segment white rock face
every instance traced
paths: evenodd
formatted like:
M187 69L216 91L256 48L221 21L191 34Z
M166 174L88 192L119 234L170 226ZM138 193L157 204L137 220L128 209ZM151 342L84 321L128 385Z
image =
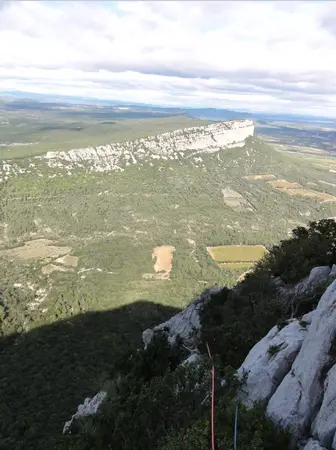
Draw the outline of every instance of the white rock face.
M336 437L336 368L336 363L329 372L324 383L324 393L322 405L312 427L312 433L319 441L319 442L328 447L332 446L332 442Z
M50 168L63 170L71 175L71 170L80 168L92 172L123 171L124 167L134 164L138 164L140 160L163 159L163 160L196 157L200 153L213 153L218 151L222 148L242 147L248 137L254 135L254 125L252 120L238 120L227 122L218 122L203 126L191 127L131 141L110 144L94 147L75 149L67 151L48 152L44 155L30 158L28 166L17 161L2 161L2 168L0 163L0 174L6 179L11 176L17 176L22 173L35 173L39 171L37 166L46 165Z
M153 334L150 333L150 329L145 330L143 333L143 341L146 346L150 341L156 332L166 332L169 341L172 345L176 340L177 336L181 337L182 342L187 346L193 347L195 339L199 334L201 326L200 319L200 313L203 307L210 299L212 294L219 293L222 289L221 287L216 287L206 291L185 309L165 322L153 328ZM151 339L149 339L150 335Z
M316 267L311 270L308 280L308 286L313 286L320 283L322 279L323 280L326 279L330 274L331 270L329 266L319 266L321 267Z
M201 358L200 354L195 352L196 353L193 353L185 360L181 363L182 366L193 365L198 364L200 362Z
M336 264L333 264L332 268L329 274L330 277L336 277Z
M313 268L308 276L304 278L294 285L287 285L282 282L279 278L274 279L275 284L278 286L278 294L285 299L288 299L308 294L311 291L331 276L331 270L329 266L322 266Z
M154 333L152 329L147 329L143 332L142 337L143 341L145 348L146 348L153 338L154 337Z
M286 326L279 331L277 326L273 327L267 335L252 348L242 365L238 370L239 375L247 374L246 383L244 390L239 399L248 407L252 407L254 402L259 401L266 404L292 366L293 362L301 347L304 338L307 333L307 328L301 326L298 320L294 319ZM269 351L269 349L279 350L272 356Z
M96 414L99 407L106 397L107 393L102 391L95 395L92 399L88 398L85 399L83 404L79 405L77 411L70 420L66 422L63 428L63 433L66 433L70 428L74 420L90 415Z
M309 439L305 446L304 446L302 450L326 450L324 446L323 448L318 441L311 439Z
M336 279L328 288L321 298L313 316L307 335L295 360L291 370L286 376L270 400L267 407L267 414L272 420L280 425L284 428L289 428L295 437L299 437L310 424L318 411L319 406L323 396L323 383L322 385L323 370L330 362L330 357L329 352L332 341L336 334Z

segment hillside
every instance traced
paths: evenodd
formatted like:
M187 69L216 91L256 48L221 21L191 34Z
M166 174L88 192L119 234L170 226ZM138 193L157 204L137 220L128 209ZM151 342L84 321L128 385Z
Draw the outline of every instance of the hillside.
M190 128L105 146L63 151L2 161L0 251L2 270L0 280L1 290L2 378L6 379L2 412L7 418L1 431L4 449L52 448L64 424L86 396L93 396L124 362L126 354L140 346L141 332L170 317L209 287L234 285L241 274L250 268L278 242L289 235L293 228L321 218L336 217L336 191L330 166L321 159L318 165L309 164L300 157L275 150L253 134L253 126L249 120Z
M249 276L232 290L225 288L212 289L205 292L184 310L163 323L143 333L144 348L128 359L122 376L116 374L107 386L92 399L87 398L64 428L66 448L97 449L109 447L147 449L209 449L211 436L215 437L216 449L233 448L234 422L238 418L238 448L254 450L289 449L319 450L336 448L335 372L336 366L336 264L313 266L336 258L336 222L332 219L310 224L307 228L296 228L291 238L274 247ZM213 404L214 429L210 436L209 419ZM289 275L300 281L289 285L283 281ZM210 381L212 361L215 381ZM307 265L302 271L300 260ZM214 403L210 402L215 391Z

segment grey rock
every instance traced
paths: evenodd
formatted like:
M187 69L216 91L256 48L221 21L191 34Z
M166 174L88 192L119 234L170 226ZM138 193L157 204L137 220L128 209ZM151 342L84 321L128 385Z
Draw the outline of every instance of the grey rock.
M297 319L293 319L290 323L279 331L277 326L271 329L267 335L252 348L242 365L238 370L238 375L242 376L246 372L246 382L244 385L243 391L240 395L240 400L248 407L252 407L254 402L259 401L266 404L292 366L293 362L301 347L304 338L308 332L307 328L302 327ZM275 346L279 348L278 352L272 356L269 352L270 346Z
M304 446L302 450L326 450L324 446L323 448L318 441L311 439L309 439L305 446Z
M329 277L336 277L336 264L333 264L333 265L329 274Z
M313 318L315 314L315 310L314 310L302 316L301 320L307 323L307 324L311 324Z
M289 428L295 438L298 438L311 423L317 413L323 394L323 386L321 383L321 379L324 369L330 360L329 351L332 340L336 334L336 279L328 288L321 298L313 316L312 321L305 339L289 373L285 377L282 382L269 401L267 408L267 415L276 423L285 428Z
M201 358L200 354L195 352L196 353L193 353L186 359L181 363L182 366L193 365L199 364Z
M283 298L285 301L289 301L290 299L302 296L308 294L316 288L320 284L322 283L329 277L331 270L329 266L320 266L312 269L309 275L298 282L294 285L289 285L283 284L279 281L276 282L277 291L279 296Z
M96 414L99 407L106 397L107 393L102 391L95 395L92 399L88 398L85 399L83 404L79 405L77 411L70 420L66 422L63 428L63 433L66 433L70 429L72 424L74 420L87 416L91 415Z
M317 285L324 280L327 279L331 271L330 267L328 266L319 266L321 267L316 267L311 270L308 280L308 286L311 287Z
M201 325L200 318L200 313L203 307L210 299L212 294L220 292L223 288L221 287L216 287L207 290L185 309L165 322L153 328L153 335L150 334L149 330L145 330L143 334L143 340L146 346L145 339L148 344L153 337L155 333L162 332L166 333L168 340L171 345L175 342L178 336L179 336L183 344L193 349L200 332ZM151 335L151 339L149 339Z
M154 336L154 333L152 329L146 329L142 334L142 339L145 347L145 349L152 340Z
M327 447L330 447L336 432L336 365L334 365L327 375L324 385L324 394L322 404L315 420L312 426L312 433L321 443Z

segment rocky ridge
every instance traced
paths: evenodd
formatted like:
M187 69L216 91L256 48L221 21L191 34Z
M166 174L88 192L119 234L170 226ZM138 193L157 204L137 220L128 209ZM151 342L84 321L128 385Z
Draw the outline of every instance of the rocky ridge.
M217 152L222 148L243 147L246 139L254 134L254 125L252 120L238 120L229 122L218 122L203 126L187 128L126 142L108 144L100 146L75 149L68 151L47 152L46 154L20 160L3 160L0 165L0 182L26 173L35 173L39 176L55 177L55 170L59 175L66 174L71 175L73 170L80 169L91 172L124 171L125 167L139 163L143 160L149 161L156 160L178 160L182 158L200 158L200 154Z
M307 450L336 449L336 279L336 265L331 268L327 266L313 268L310 275L293 287L279 286L277 293L285 295L295 289L301 294L323 283L330 283L315 309L299 319L290 319L282 328L276 325L251 350L238 370L238 376L245 377L244 390L239 395L239 400L249 408L256 402L261 402L266 408L266 415L282 427L289 429L293 438L293 448ZM211 295L221 291L219 286L205 292L185 309L164 323L143 332L144 346L148 345L155 333L166 333L170 343L174 343L178 335L183 344L190 352L189 357L181 364L198 363L200 356L197 351L197 341L201 328L200 313L204 305L211 299ZM92 400L87 398L70 421L65 424L64 432L68 430L72 420L79 417L96 413L106 394L100 391Z

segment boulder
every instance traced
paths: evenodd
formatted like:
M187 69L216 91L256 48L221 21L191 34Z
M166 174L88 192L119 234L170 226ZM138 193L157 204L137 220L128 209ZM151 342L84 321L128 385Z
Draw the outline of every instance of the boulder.
M312 269L308 276L304 278L294 285L287 285L283 283L278 279L274 279L274 281L278 291L278 295L288 302L292 298L298 297L309 294L315 288L326 280L330 276L331 270L329 266L320 266Z
M324 394L322 404L315 420L312 426L312 433L324 446L329 447L331 446L336 432L336 363L328 373L324 385Z
M184 360L181 364L183 366L192 365L190 364L194 365L199 363L201 359L201 357L199 353L195 352L196 353L192 353L188 358Z
M147 329L142 333L142 337L145 348L146 348L153 338L154 337L154 333L152 329Z
M321 267L316 267L311 270L308 280L308 287L312 287L317 285L321 283L323 280L327 279L331 271L330 267L328 266L319 266Z
M201 326L200 317L200 313L204 305L211 299L211 295L218 293L224 288L220 287L216 287L207 290L185 309L165 322L153 328L153 330L148 329L144 331L142 336L144 344L147 345L152 339L155 333L160 332L165 332L167 336L169 343L173 344L178 336L179 336L183 344L194 348L196 339L199 334Z
M304 446L302 450L326 450L324 446L323 448L318 441L311 439L309 439L305 446Z
M102 391L95 395L92 399L88 398L85 399L83 404L79 405L77 411L70 420L66 422L63 428L63 433L66 433L71 427L73 421L82 417L90 415L96 414L99 407L106 397L107 393Z
M311 311L302 316L301 321L305 322L310 325L312 321L312 319L315 314L315 310Z
M329 274L329 277L336 277L336 264L333 264L333 265Z
M289 324L280 330L276 326L260 341L254 346L237 372L241 376L246 373L246 382L244 385L243 391L240 395L240 400L248 407L252 407L254 402L259 401L266 404L292 366L293 362L301 347L303 340L307 333L308 329L301 326L298 320L292 319Z
M267 408L267 415L276 423L292 432L294 438L298 438L310 425L316 414L321 403L323 394L323 376L325 368L330 362L329 352L333 338L336 334L336 279L328 288L321 298L315 311L305 339L289 373L285 377L282 382L269 401Z

